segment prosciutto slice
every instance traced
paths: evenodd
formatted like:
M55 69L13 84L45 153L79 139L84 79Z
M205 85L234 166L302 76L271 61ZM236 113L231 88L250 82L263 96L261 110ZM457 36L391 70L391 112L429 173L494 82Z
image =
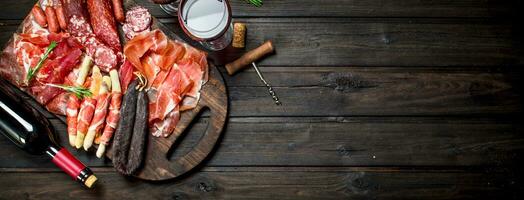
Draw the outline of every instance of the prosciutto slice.
M66 115L67 106L68 104L68 100L70 96L76 96L74 95L70 95L70 93L64 92L62 92L49 102L46 105L47 110L53 113L61 115Z
M156 120L163 120L167 114L177 107L186 93L192 89L193 83L187 75L176 66L170 69L170 71L163 83L157 90L150 90L149 95L157 98L150 98L149 111L149 119L150 123Z
M206 55L205 53L183 43L169 39L159 30L154 30L147 33L139 34L129 41L124 48L124 53L128 61L133 65L136 70L144 75L148 79L149 115L150 132L155 136L162 136L167 137L175 129L180 117L180 111L194 108L197 104L200 97L200 90L202 86L207 80L207 72L208 68Z

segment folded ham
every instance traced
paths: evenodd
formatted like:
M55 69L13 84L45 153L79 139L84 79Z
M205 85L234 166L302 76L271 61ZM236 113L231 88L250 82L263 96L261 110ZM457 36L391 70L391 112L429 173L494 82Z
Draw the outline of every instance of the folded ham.
M207 63L206 53L189 46L187 44L168 39L166 35L159 30L154 30L147 33L143 33L136 36L127 43L124 48L124 53L128 61L134 66L135 70L141 73L148 79L149 115L150 132L155 136L162 136L167 137L173 132L179 119L180 111L194 108L197 104L200 96L200 89L207 79L207 72L208 68Z

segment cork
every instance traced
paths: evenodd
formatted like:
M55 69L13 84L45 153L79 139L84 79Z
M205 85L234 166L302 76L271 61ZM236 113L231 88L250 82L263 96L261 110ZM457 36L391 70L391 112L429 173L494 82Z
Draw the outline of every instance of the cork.
M92 175L91 176L90 175L84 183L88 188L91 188L93 185L97 180L96 176Z
M245 46L246 29L246 25L243 23L238 22L234 23L234 33L232 46L236 48L244 48Z

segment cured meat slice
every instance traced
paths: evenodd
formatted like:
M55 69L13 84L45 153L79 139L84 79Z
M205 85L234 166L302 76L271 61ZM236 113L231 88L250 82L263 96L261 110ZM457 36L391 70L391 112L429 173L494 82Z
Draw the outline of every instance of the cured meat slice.
M97 37L99 39L114 51L117 52L121 50L121 46L116 27L116 24L114 19L110 1L106 0L102 1L98 0L87 0L87 7L91 18L90 19L91 25L94 33Z
M80 109L78 114L77 125L77 139L75 144L77 148L80 148L86 133L92 120L94 114L95 108L96 100L88 97L89 98L84 98L83 102L81 104Z
M43 67L39 71L36 77L39 82L46 83L63 83L66 77L73 69L79 62L81 57L82 53L80 49L76 49L62 57L54 60L45 60Z
M155 79L158 73L162 70L169 70L175 62L183 57L185 49L180 43L168 40L168 38L158 29L148 33L140 34L128 42L124 48L124 53L126 57L138 71L145 75L149 82L149 87Z
M132 8L127 12L126 13L126 23L123 24L122 28L124 33L127 40L131 40L132 39L136 36L143 33L148 33L150 30L152 19L151 15L146 8L140 6L136 6Z
M140 6L136 6L127 11L126 14L126 24L128 24L132 31L136 32L140 32L145 30L149 28L151 24L152 20L151 14L150 14L146 8Z
M208 78L208 70L207 55L205 52L197 50L196 48L192 47L186 45L186 52L182 60L191 60L199 65L203 73L203 84L205 84L207 82Z
M88 14L86 9L85 0L61 0L61 5L63 6L64 12L66 19L71 19L74 15L78 18L88 19Z
M190 91L188 91L187 95L193 97L197 97L199 96L199 92L202 85L203 80L203 76L204 74L199 65L199 64L194 61L189 59L185 59L177 63L178 67L185 73L186 73L194 84Z
M64 92L62 89L45 85L38 84L40 85L31 86L28 91L30 92L30 93L40 104L45 105L51 100L63 92Z
M94 58L95 64L99 66L102 71L108 72L112 69L116 68L118 61L117 53L114 52L119 52L120 47L116 50L112 49L97 38L93 32L89 24L85 18L73 15L68 24L68 29L71 34L77 38L78 42L84 46L87 54ZM119 40L117 45L120 45ZM72 39L70 42L74 42Z
M133 67L131 63L129 61L125 60L119 70L120 84L123 92L125 93L129 84L130 84L133 79L134 75L133 74Z
M168 42L165 48L160 50L157 50L158 53L154 54L155 55L153 58L155 62L155 64L161 68L163 70L168 70L172 67L174 63L182 58L185 52L185 48L179 43L175 42L171 40L168 40Z
M62 93L58 95L49 102L46 106L47 110L55 114L62 115L66 115L67 104L70 94L66 92L62 92ZM75 95L70 95L73 96Z
M23 80L22 80L26 75L27 71L34 66L36 66L39 61L45 50L31 43L23 41L18 41L20 42L15 42L15 46L14 53L16 54L16 58L17 62L22 68L22 75L19 80L19 81L23 82Z
M193 85L190 90L186 93L184 98L181 104L180 109L182 111L194 108L197 104L200 96L200 90L202 86L204 73L199 65L199 64L192 60L188 59L184 59L178 63L178 65L183 72L187 74L187 75L191 80L193 84Z
M158 120L153 123L150 127L150 132L153 136L158 137L162 136L164 137L168 137L175 130L176 126L177 125L180 118L180 112L177 106L176 108L169 113L165 118L164 120Z
M105 128L104 129L102 135L99 140L100 140L99 144L100 143L107 145L111 138L118 124L118 122L120 115L120 109L122 101L122 93L118 92L112 92L110 98L109 112L107 115Z
M105 123L109 105L110 103L110 94L106 92L107 88L104 83L103 87L106 89L101 89L105 91L103 91L96 97L97 101L94 114L86 136L83 145L85 150L87 150L92 146L95 136L100 134L103 127L104 128Z
M45 28L39 25L36 21L32 20L29 19L28 21L27 19L22 22L22 33L29 34L36 34L44 36L44 35L49 34L49 31Z
M187 75L177 67L173 67L170 71L166 78L164 82L153 95L157 97L150 101L149 112L150 112L149 119L150 123L156 120L163 120L168 113L175 109L181 100L185 93L191 89L193 83Z
M136 70L145 75L148 81L149 115L150 132L156 136L168 136L175 128L178 121L181 110L194 108L198 102L200 96L199 92L202 86L207 79L207 61L205 53L187 45L169 39L159 30L154 30L150 32L139 34L129 41L124 48L124 53L129 62L133 65Z
M148 54L141 60L141 64L144 70L144 72L143 72L148 80L155 80L159 72L161 72L161 71L160 67L156 64L154 58L152 54ZM151 81L149 81L148 84L149 87L151 85Z
M21 34L17 34L16 37L21 41L30 43L38 47L44 48L48 46L50 44L49 37L47 37L47 35L32 34L22 33Z
M99 66L102 71L108 72L116 66L117 66L118 59L116 54L109 48L101 45L97 47L96 48L94 55L94 62Z
M80 106L80 99L74 95L70 95L68 99L66 111L67 133L68 131L70 145L73 146L75 145L76 136L77 132L77 127L78 119L77 119Z
M84 38L84 40L88 37L93 37L93 32L90 25L89 24L86 19L87 18L76 16L78 15L74 15L71 17L67 19L69 19L68 26L68 32L74 36L77 37Z
M24 78L26 73L32 67L36 66L47 47L51 41L60 42L69 35L65 34L51 34L47 33L42 35L30 33L23 33L19 34L15 34L13 38L14 38L14 49L13 51L16 55L16 59L18 64L23 70Z
M150 28L145 29L141 31L133 31L131 25L126 23L122 27L122 29L125 34L126 39L129 40L133 39L136 36L143 33L147 33L150 32Z
M3 77L11 82L16 85L19 86L23 84L23 77L27 76L25 75L26 72L23 66L19 65L17 62L17 57L15 53L14 44L13 39L11 39L6 47L0 54L0 76Z
M134 67L148 78L148 80L151 80L149 74L146 73L144 68L141 63L141 59L148 51L152 50L153 52L161 47L163 43L167 44L167 39L165 35L161 31L157 29L148 33L139 35L134 38L128 42L124 48L124 54L128 60L132 63Z

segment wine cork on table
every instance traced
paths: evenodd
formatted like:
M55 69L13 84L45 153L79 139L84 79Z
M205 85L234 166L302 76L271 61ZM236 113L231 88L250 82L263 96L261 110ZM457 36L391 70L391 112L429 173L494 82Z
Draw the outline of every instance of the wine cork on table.
M233 75L234 74L238 71L244 68L253 62L254 62L267 54L271 53L274 51L274 47L271 41L268 40L260 46L246 53L242 56L236 60L232 62L225 65L225 67L229 75Z
M90 175L86 180L84 183L85 186L89 188L92 188L96 181L97 181L97 177L94 175Z
M236 22L238 23L234 23L234 32L232 46L236 48L244 48L245 46L246 29L246 25L244 23Z

